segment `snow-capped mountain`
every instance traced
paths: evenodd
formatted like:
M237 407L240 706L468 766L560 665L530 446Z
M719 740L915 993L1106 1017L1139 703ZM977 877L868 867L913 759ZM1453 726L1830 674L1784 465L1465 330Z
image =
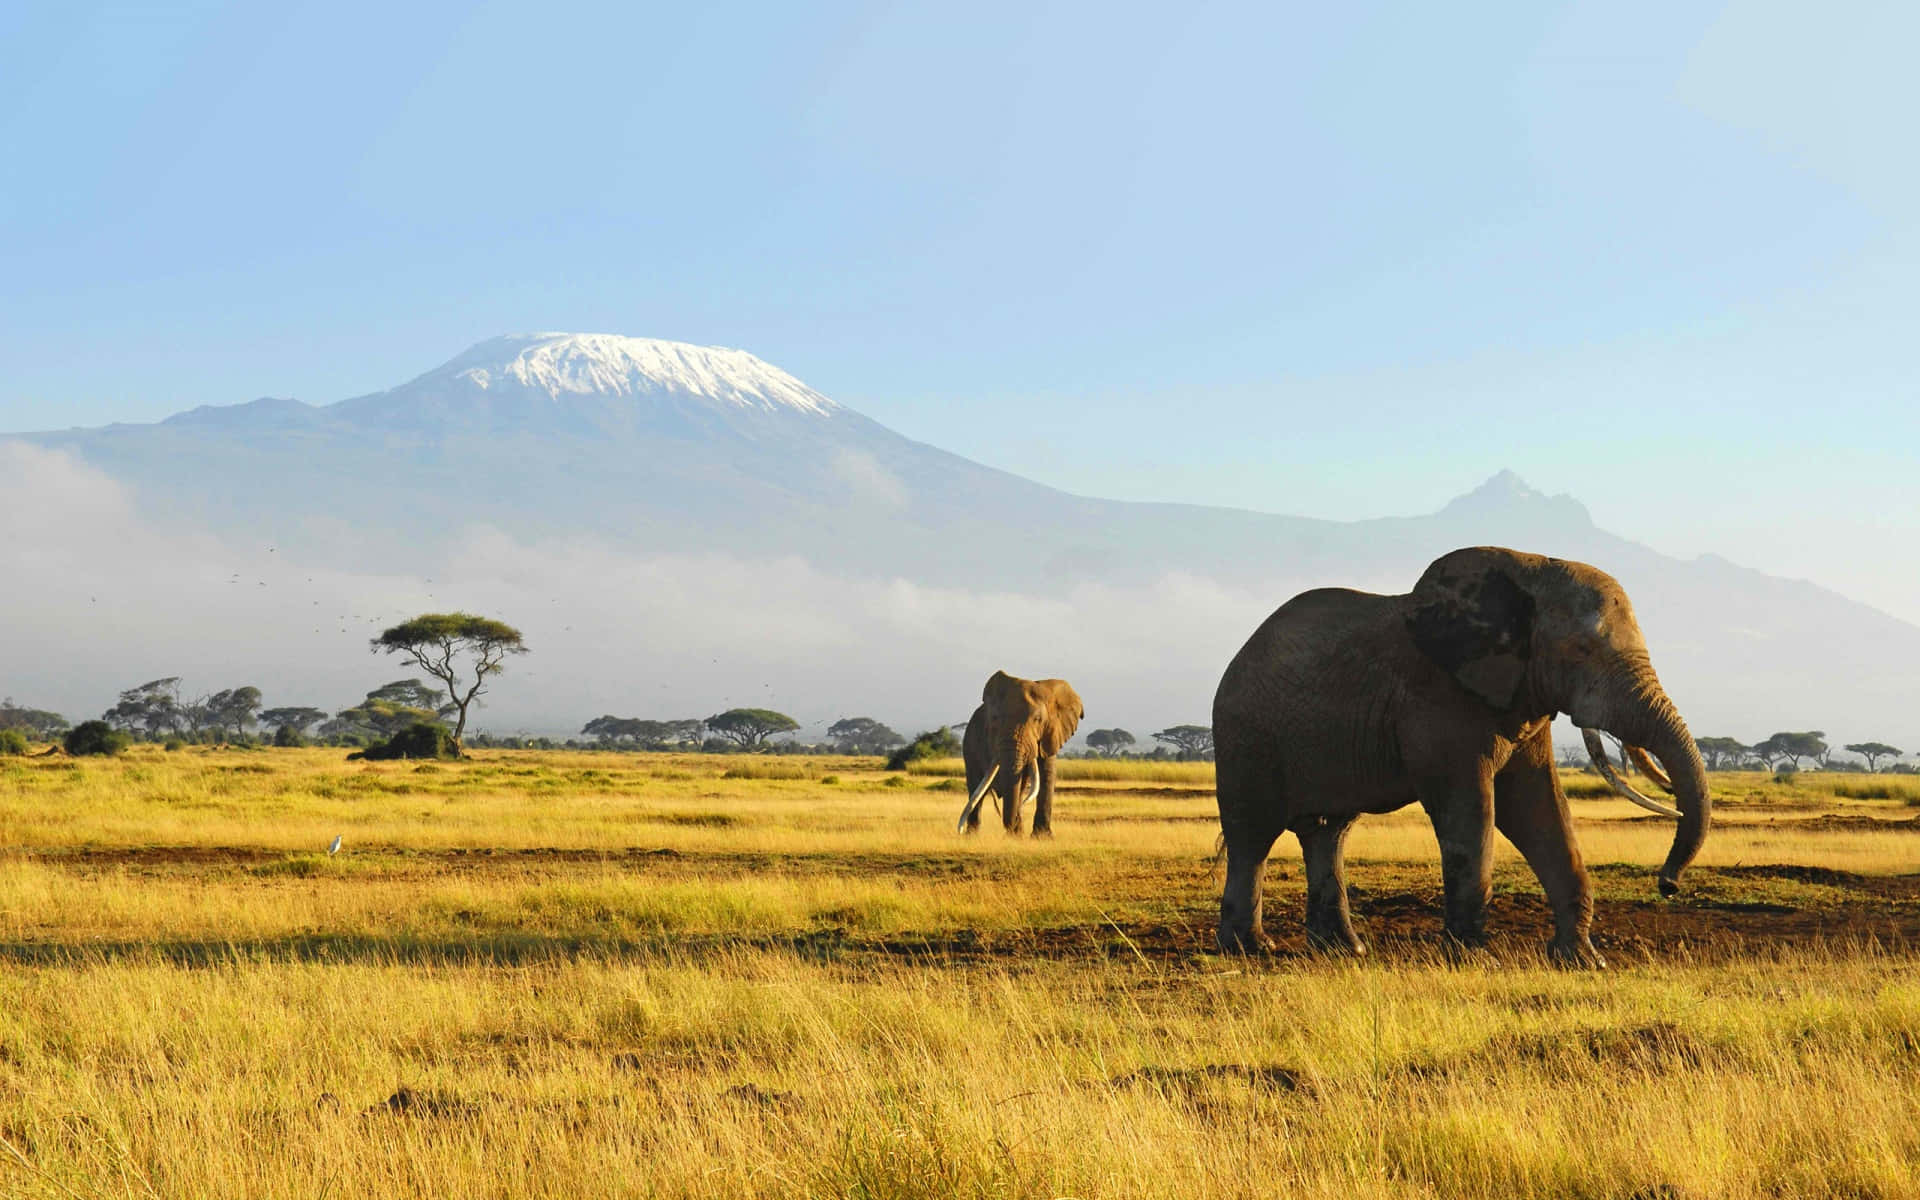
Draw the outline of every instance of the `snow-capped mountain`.
M719 555L735 561L802 560L810 569L883 587L947 588L948 593L1119 609L1183 579L1239 596L1233 612L1275 604L1309 586L1404 591L1434 557L1456 546L1495 543L1597 563L1631 593L1675 697L1779 695L1835 724L1905 702L1905 680L1893 664L1920 659L1920 629L1808 584L1706 558L1682 562L1595 527L1585 508L1504 471L1434 514L1352 523L1175 504L1122 503L1060 492L901 436L743 351L601 334L529 334L489 339L395 389L317 407L285 398L198 409L152 424L15 436L68 452L130 486L141 513L341 571L402 573L431 567L461 531L482 525L525 547L587 539L623 555ZM1204 677L1251 628L1205 628L1183 687L1203 696ZM1179 582L1149 639L1205 618Z
M482 342L443 365L395 389L332 406L335 416L351 421L406 425L496 423L540 425L561 416L620 427L650 410L831 417L840 407L787 373L741 350L605 334L540 333L506 336Z

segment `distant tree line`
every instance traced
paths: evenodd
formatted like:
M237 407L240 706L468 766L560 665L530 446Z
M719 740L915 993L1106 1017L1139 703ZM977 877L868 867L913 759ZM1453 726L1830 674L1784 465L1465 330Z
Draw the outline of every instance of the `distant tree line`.
M312 743L359 747L390 738L417 723L442 724L455 710L442 693L419 679L396 680L371 690L358 704L334 712L308 705L265 707L261 688L249 685L220 689L192 697L183 692L181 677L166 677L141 683L119 693L115 702L96 721L121 735L124 740L175 744L302 745ZM75 727L62 714L21 705L9 698L0 702L0 730L16 731L35 741L57 741Z
M1708 771L1763 770L1791 772L1815 767L1821 770L1857 771L1904 774L1920 772L1920 766L1899 761L1906 753L1898 747L1874 740L1835 746L1829 744L1823 731L1781 731L1751 745L1727 736L1696 737L1696 744ZM1588 766L1588 755L1578 746L1564 746L1560 752L1563 766ZM1620 742L1611 735L1604 735L1615 747L1615 765L1621 765ZM1630 772L1630 762L1623 765Z
M674 750L719 753L755 752L776 749L784 753L884 754L908 740L880 721L867 717L844 717L829 726L825 743L801 743L790 738L775 741L776 736L799 731L800 723L787 714L766 708L733 708L705 718L656 719L628 718L604 715L587 722L580 731L596 749L646 751Z
M1750 746L1728 737L1699 738L1696 742L1709 770L1755 769L1800 770L1811 764L1823 770L1864 770L1868 772L1914 773L1920 768L1900 761L1906 751L1885 742L1865 741L1835 747L1829 744L1823 731L1782 731ZM1842 757L1840 750L1857 758Z
M1119 728L1096 729L1085 735L1085 742L1092 754L1100 757L1184 761L1212 761L1214 757L1213 733L1209 725L1175 725L1150 735L1153 740L1162 744L1143 754L1129 749L1138 743L1132 732Z
M361 748L378 745L420 725L456 730L461 706L449 699L454 693L417 678L395 680L370 690L357 704L333 711L306 705L265 706L261 688L247 684L189 696L176 676L146 681L124 690L95 723L123 739L178 744L316 744ZM802 742L790 736L801 728L792 716L770 709L741 707L702 718L649 719L603 715L585 723L577 740L474 733L465 741L479 747L589 748L618 751L751 752L887 755L901 766L917 758L958 756L960 723L907 738L873 717L842 717L830 725L822 742ZM1701 737L1695 740L1708 770L1863 770L1867 772L1920 773L1920 765L1901 761L1908 752L1878 740L1831 746L1823 731L1781 731L1750 745L1729 737ZM1174 725L1149 735L1155 748L1139 752L1137 736L1122 728L1093 729L1085 735L1086 752L1092 756L1210 762L1215 754L1210 726ZM16 752L30 742L60 741L75 728L62 714L21 704L9 697L0 702L1 752ZM1560 761L1568 768L1589 765L1583 748L1563 746ZM88 745L100 741L97 731L88 731Z

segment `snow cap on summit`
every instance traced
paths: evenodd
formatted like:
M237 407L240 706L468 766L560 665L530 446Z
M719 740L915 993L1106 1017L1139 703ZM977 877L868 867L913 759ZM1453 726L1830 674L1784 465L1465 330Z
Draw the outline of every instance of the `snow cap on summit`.
M617 335L548 332L500 336L480 343L415 382L455 378L487 390L517 386L558 398L564 394L643 395L662 391L689 394L743 408L828 415L841 407L789 374L742 350Z

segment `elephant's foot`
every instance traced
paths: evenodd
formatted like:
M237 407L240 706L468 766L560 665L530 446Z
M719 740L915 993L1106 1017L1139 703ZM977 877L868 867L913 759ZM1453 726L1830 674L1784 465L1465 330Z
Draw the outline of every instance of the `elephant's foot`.
M1368 954L1368 946L1350 929L1320 929L1308 928L1307 937L1309 948L1321 954L1364 957Z
M1557 936L1547 943L1546 951L1549 962L1558 968L1578 970L1603 970L1607 965L1603 957L1594 949L1585 934L1573 936Z
M1270 955L1275 949L1273 941L1259 928L1236 930L1223 925L1216 931L1216 946L1220 953L1231 955Z
M1030 836L1037 839L1042 838L1052 839L1053 834L1050 825L1042 825L1036 823L1032 828Z

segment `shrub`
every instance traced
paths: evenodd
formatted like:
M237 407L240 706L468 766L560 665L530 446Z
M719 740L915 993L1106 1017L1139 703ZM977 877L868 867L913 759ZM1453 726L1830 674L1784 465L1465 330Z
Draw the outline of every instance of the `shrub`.
M163 744L163 749L170 752L183 750L187 744L183 739L177 737L170 738Z
M291 724L283 724L275 732L272 739L274 747L295 748L305 746L308 740Z
M442 726L424 722L417 722L385 742L372 745L350 758L362 758L370 760L419 759L454 759L459 757L451 732Z
M920 733L907 745L895 751L888 759L887 770L905 770L910 763L926 758L939 758L958 757L961 753L961 743L952 730L944 727Z
M743 762L726 770L720 778L735 780L745 779L756 780L805 780L809 776L805 769L796 765L779 763Z
M67 752L72 755L113 755L124 751L132 741L126 732L115 729L102 720L89 720L77 725L66 734L63 743Z
M20 756L28 753L29 745L26 734L18 728L0 729L0 756Z
M1777 768L1772 777L1772 782L1779 784L1792 784L1799 772L1797 766L1791 763L1784 763Z

